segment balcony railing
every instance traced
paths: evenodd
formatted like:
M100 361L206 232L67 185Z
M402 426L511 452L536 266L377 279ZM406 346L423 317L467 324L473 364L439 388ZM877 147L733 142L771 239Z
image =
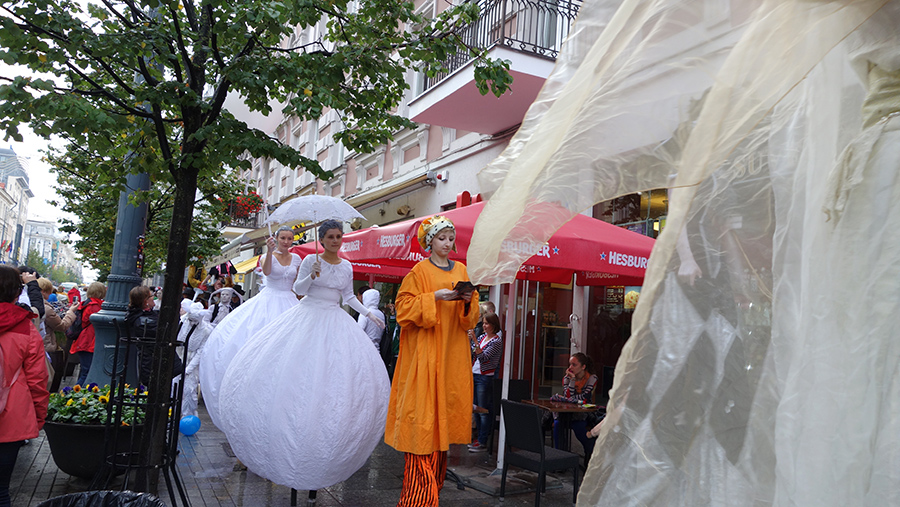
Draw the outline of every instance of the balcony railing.
M252 213L248 215L240 216L242 214L232 205L228 209L229 220L220 224L220 227L235 227L253 229L261 227L264 220L264 215L262 212Z
M479 2L481 14L477 20L460 31L459 36L471 47L485 49L495 46L502 46L551 60L555 60L582 3L582 0L483 0ZM432 77L425 77L424 91L430 89L455 71L471 61L470 56L463 50L449 56L445 63L446 72L441 72Z

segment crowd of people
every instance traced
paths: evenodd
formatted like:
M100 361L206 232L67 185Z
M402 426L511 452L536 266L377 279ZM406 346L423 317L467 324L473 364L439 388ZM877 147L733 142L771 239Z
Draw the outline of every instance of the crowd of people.
M344 224L330 219L318 230L324 252L302 259L290 250L294 231L284 226L269 239L260 263L265 288L245 303L228 265L217 266L198 283L189 280L183 288L181 339L191 336L185 357L176 359L172 379L184 369L183 415L196 415L202 387L202 398L214 424L224 432L242 465L274 482L311 492L343 481L361 467L382 438L406 457L400 505L438 505L450 444L468 444L469 452L484 452L494 428L493 380L499 371L503 347L500 320L491 301L479 302L478 291L459 292L453 288L468 278L465 265L448 257L455 248L455 225L437 215L422 222L417 240L429 256L412 268L393 298L365 284L354 292L351 263L339 257ZM0 415L0 507L3 503L16 453L25 440L36 437L46 415L48 392L58 391L68 355L76 355L81 366L75 383L84 384L92 366L95 334L89 317L101 309L107 288L98 281L68 294L26 267L19 270L0 265L0 304L4 310L0 323L5 377L22 368L23 376L12 379L8 411ZM137 286L130 291L125 322L132 336L139 338L138 361L140 383L148 385L159 320L160 288ZM588 359L582 354L574 356L563 387L566 401L585 400L596 381ZM588 452L590 443L583 421L572 425ZM1 425L13 412L19 422L8 431ZM356 319L342 308L348 304Z

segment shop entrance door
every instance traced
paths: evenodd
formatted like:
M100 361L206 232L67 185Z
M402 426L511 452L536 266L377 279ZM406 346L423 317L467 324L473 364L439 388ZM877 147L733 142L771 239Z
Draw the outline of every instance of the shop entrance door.
M535 398L538 394L538 384L536 380L535 351L537 347L538 326L537 317L540 313L539 308L540 295L538 282L520 281L512 286L517 287L515 298L515 328L511 330L506 330L504 338L513 340L511 367L512 371L511 379L523 379L529 381L531 397Z
M505 339L513 339L512 363L512 379L525 379L530 382L532 397L549 397L556 390L561 388L563 376L568 365L571 343L571 330L569 326L569 317L572 312L572 287L526 280L519 282L516 297L515 328L512 333L505 331Z
M539 322L539 349L538 366L539 374L538 378L541 397L548 397L561 390L563 377L568 366L572 343L572 333L570 321L572 310L573 293L571 284L563 285L546 283L541 285L540 292L541 311Z

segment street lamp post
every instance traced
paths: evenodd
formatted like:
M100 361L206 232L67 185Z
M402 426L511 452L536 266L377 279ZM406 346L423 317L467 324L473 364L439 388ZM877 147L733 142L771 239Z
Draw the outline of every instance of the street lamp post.
M131 289L142 282L142 261L140 247L140 238L144 235L148 208L147 202L142 202L136 206L129 203L129 197L133 192L149 190L150 184L148 173L127 175L126 184L127 190L120 193L110 274L107 279L108 283L107 294L101 310L89 317L95 329L95 344L93 361L86 382L104 385L111 383L113 359L118 343L118 335L114 321L123 327ZM126 382L137 386L136 368L130 368L126 375ZM136 357L129 357L129 364L136 365ZM118 362L118 369L123 368L123 359Z

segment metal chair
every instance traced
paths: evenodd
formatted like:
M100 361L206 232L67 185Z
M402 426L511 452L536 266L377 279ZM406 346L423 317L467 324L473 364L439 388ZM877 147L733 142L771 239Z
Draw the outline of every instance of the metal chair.
M540 420L540 409L534 406L502 399L501 406L506 434L505 457L502 472L500 494L501 500L505 495L505 489L508 467L511 465L539 473L536 486L535 507L539 507L541 494L545 491L546 473L552 471L572 469L574 481L573 486L573 503L576 499L579 487L579 473L580 455L560 450L545 445Z

